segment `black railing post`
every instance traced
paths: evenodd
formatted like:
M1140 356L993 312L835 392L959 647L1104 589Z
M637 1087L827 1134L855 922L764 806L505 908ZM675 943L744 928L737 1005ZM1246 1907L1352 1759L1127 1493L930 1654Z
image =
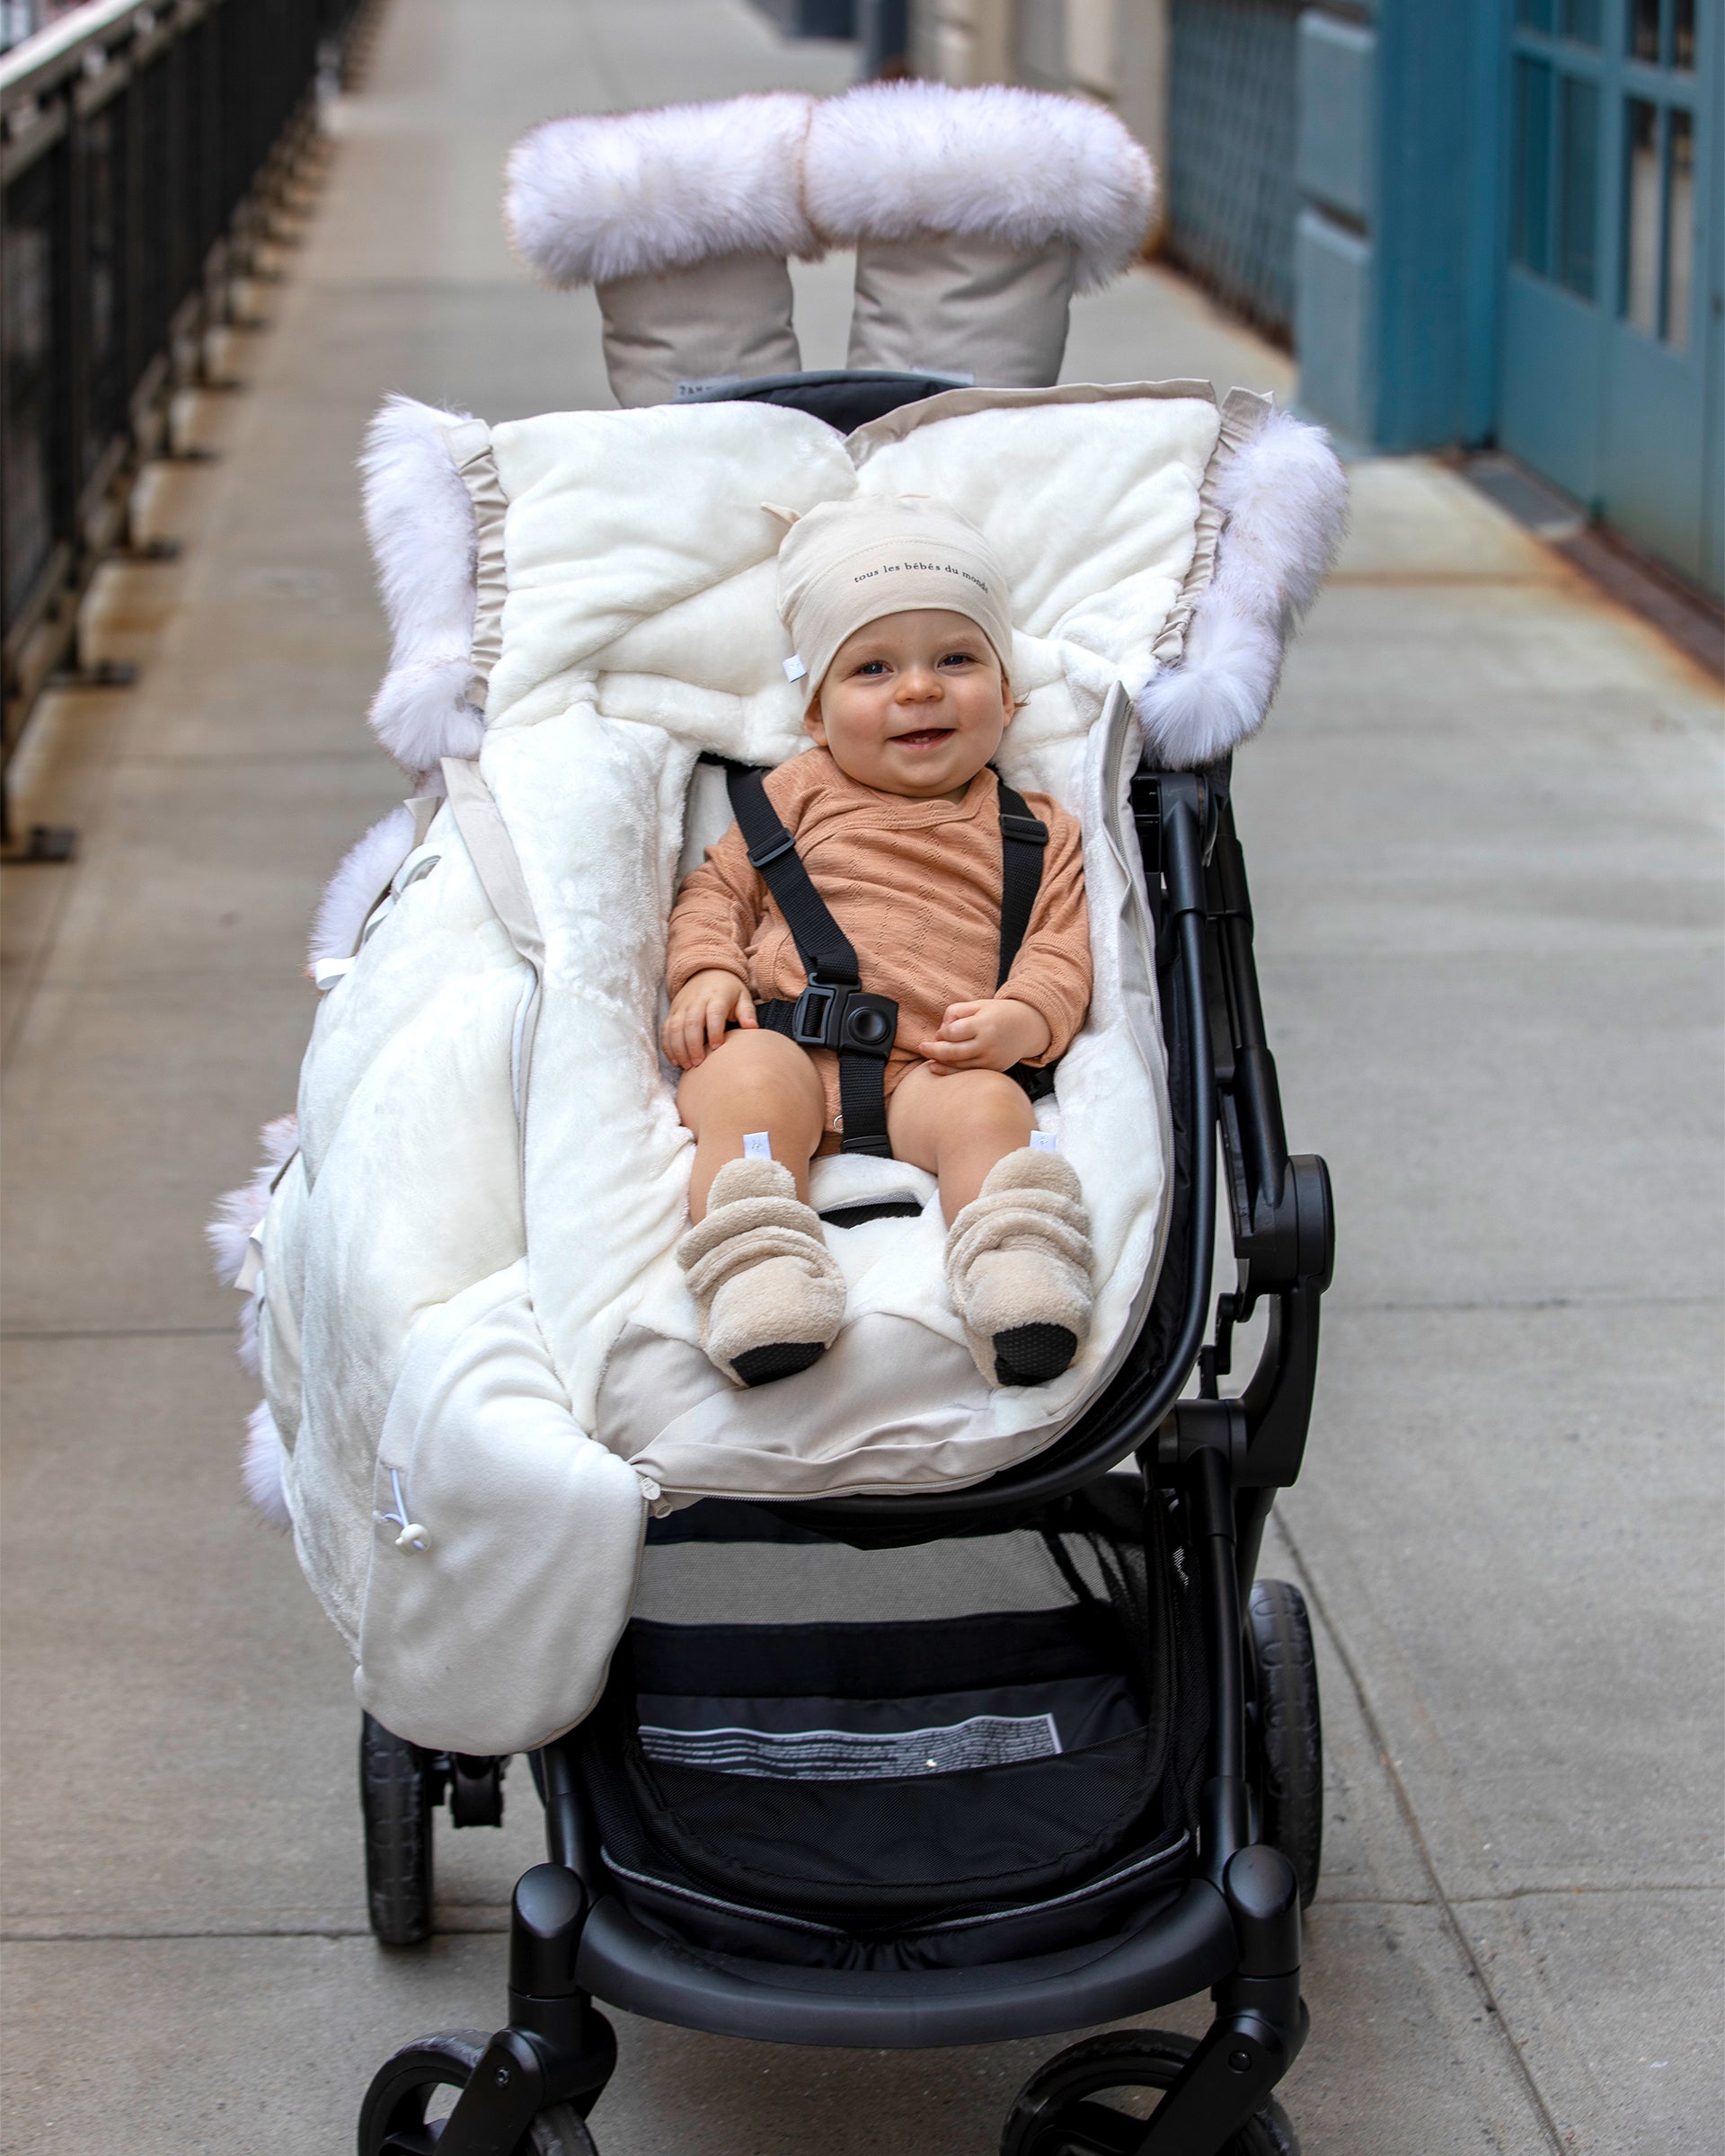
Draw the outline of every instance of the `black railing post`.
M0 54L0 230L7 317L0 346L0 495L6 506L0 547L0 817L5 770L36 694L74 648L79 607L102 555L127 536L127 499L141 462L157 451L172 389L200 376L208 331L227 312L223 289L234 272L251 268L251 236L263 222L252 199L258 189L276 192L302 143L323 50L343 46L368 0L143 0L92 24L80 10ZM52 846L13 853L8 858L64 858Z

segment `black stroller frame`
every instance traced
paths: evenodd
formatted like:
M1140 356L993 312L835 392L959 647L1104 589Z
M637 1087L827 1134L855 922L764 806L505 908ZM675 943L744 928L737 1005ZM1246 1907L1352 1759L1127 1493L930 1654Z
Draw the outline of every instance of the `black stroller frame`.
M1210 1990L1215 2017L1199 2042L1137 2029L1091 2038L1057 2055L1025 2085L1006 2123L1002 2156L1296 2156L1298 2144L1272 2094L1305 2043L1309 2019L1301 1995L1301 1913L1317 1883L1322 1773L1309 1628L1296 1588L1253 1579L1274 1494L1298 1476L1314 1398L1321 1299L1331 1280L1334 1236L1328 1170L1316 1155L1289 1155L1256 979L1248 886L1225 763L1196 773L1139 769L1130 797L1154 922L1174 1127L1174 1201L1166 1257L1140 1336L1106 1392L1048 1453L969 1490L721 1509L772 1518L861 1551L893 1549L1048 1523L1104 1491L1113 1513L1158 1505L1177 1520L1200 1639L1208 1724L1190 1810L1196 1855L1182 1887L1087 1953L1045 1953L966 1967L809 1968L701 1950L632 1914L607 1863L579 1729L532 1756L545 1813L548 1857L518 1881L511 1913L507 2023L490 2037L432 2037L402 2048L374 2078L359 2119L359 2156L544 2156L592 2148L583 2123L615 2066L616 2044L595 1999L649 2018L714 2033L803 2045L917 2048L1001 2041L1091 2028ZM447 1787L456 1824L496 1823L503 1763L424 1754L368 1723L361 1748L374 1927L391 1942L429 1930L429 1807ZM1238 1277L1208 1328L1219 1159ZM1257 1365L1236 1395L1223 1396L1234 1330L1262 1303L1268 1329ZM880 376L849 382L866 418L908 397ZM1096 2099L1132 2085L1166 2091L1147 2120ZM828 375L795 401L845 425L859 417L824 409L845 381ZM462 2090L447 2120L426 2118L436 2085ZM422 1904L402 1904L418 1865Z

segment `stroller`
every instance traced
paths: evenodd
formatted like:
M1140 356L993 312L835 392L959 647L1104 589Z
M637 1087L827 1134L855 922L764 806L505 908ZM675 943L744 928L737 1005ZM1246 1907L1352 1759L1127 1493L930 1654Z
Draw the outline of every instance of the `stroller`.
M228 1209L267 1390L247 1454L253 1494L290 1515L302 1563L359 1660L362 1804L371 1924L390 1947L430 1931L434 1811L463 1827L499 1822L507 1754L526 1749L548 1846L513 1895L505 2025L411 2042L378 2070L362 2103L359 2156L571 2156L616 2062L600 2004L717 2035L856 2048L942 2047L1092 2029L1209 1988L1216 2012L1201 2041L1137 2029L1085 2038L1032 2075L1005 2121L1002 2156L1297 2156L1274 2090L1305 2041L1300 1925L1321 1862L1322 1764L1312 1635L1297 1589L1254 1577L1271 1501L1301 1468L1334 1233L1324 1163L1287 1151L1254 971L1248 882L1231 806L1232 749L1264 715L1286 633L1326 567L1340 519L1340 474L1314 431L1196 384L1051 390L1070 292L1128 260L1147 208L1147 168L1109 116L1066 100L912 86L718 107L541 129L511 172L517 243L555 281L598 283L614 384L640 420L580 414L503 428L399 406L374 438L369 508L397 644L373 723L426 784L344 863L326 904L314 970L328 995L291 1130L254 1194ZM1025 1393L985 1392L915 1312L868 1300L826 1366L740 1395L697 1366L660 1246L681 1187L664 1103L615 1144L668 1166L600 1188L595 1148L555 1129L554 1071L590 1123L651 1087L612 1070L648 1032L646 987L611 962L606 939L667 902L704 761L776 762L794 749L797 697L724 637L769 543L748 539L747 495L926 483L965 500L1015 455L1095 515L1014 648L1022 745L1083 796L1099 986L1049 1105L1077 1146L1118 1096L1144 1092L1142 1160L1118 1159L1119 1205L1092 1170L1101 1268L1096 1335L1066 1377ZM708 187L703 142L742 174L752 225L721 202L698 260L581 225L596 168ZM930 1180L880 1160L813 1194L851 1272L934 1231ZM809 222L859 251L851 366L807 373L789 329L784 254L811 251ZM1024 156L1064 155L1040 227L956 207L930 238L937 167L967 132L1008 167L1020 119ZM417 1201L404 1149L457 1009L461 1118L440 1133L449 1193L489 1208L451 1232L452 1197L421 1208L381 1261L367 1251L379 1211ZM645 1253L629 1310L592 1241L530 1266L534 1193L556 1155L588 1162L588 1212ZM647 514L626 546L593 529L600 487L628 491L650 451L686 481L680 504L734 584L703 584ZM627 870L584 887L567 835L624 826ZM692 686L666 658L675 617L720 656ZM1264 1310L1257 1368L1227 1395L1234 1331ZM1226 1209L1237 1282L1211 1306L1216 1218ZM1030 500L1021 558L1041 561L1062 519ZM544 823L577 743L591 797ZM427 1270L490 1234L494 1248L432 1294ZM860 141L916 199L858 181ZM616 595L640 560L652 569L633 615ZM1163 2091L1147 2124L1109 2098ZM586 1535L573 1593L565 1518ZM933 274L942 304L906 329Z
M1298 1588L1254 1576L1273 1495L1298 1476L1313 1400L1321 1305L1334 1253L1329 1177L1321 1158L1288 1154L1253 968L1250 902L1225 763L1200 773L1137 772L1133 812L1154 915L1176 1129L1173 1233L1147 1318L1115 1383L1053 1451L967 1491L765 1507L712 1499L650 1525L638 1607L595 1713L530 1759L549 1854L515 1889L506 2027L407 2044L374 2077L360 2116L360 2156L580 2156L616 2050L596 1999L675 2026L796 2044L895 2049L995 2042L1095 2027L1212 1988L1216 2014L1202 2042L1140 2029L1086 2038L1034 2073L1010 2108L1001 2156L1297 2156L1298 2143L1272 2092L1305 2043L1300 1914L1316 1889L1322 1845L1322 1741L1312 1632ZM445 1793L456 1826L500 1820L503 1761L428 1754L366 1722L361 1773L372 1925L387 1943L423 1939L430 1928L431 1813ZM1218 1149L1240 1288L1220 1297L1208 1343ZM1227 1397L1231 1333L1262 1302L1269 1321L1258 1367ZM1168 2091L1147 2125L1106 2099L1142 2087ZM464 2092L445 2125L427 2113L447 2088Z

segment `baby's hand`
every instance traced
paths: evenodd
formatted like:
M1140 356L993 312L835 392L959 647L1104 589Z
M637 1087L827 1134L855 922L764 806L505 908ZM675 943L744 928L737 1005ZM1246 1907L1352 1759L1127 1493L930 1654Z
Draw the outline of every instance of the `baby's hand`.
M938 1037L919 1044L919 1050L937 1074L972 1070L1006 1071L1020 1062L1044 1054L1051 1044L1052 1035L1047 1021L1030 1005L1009 998L996 997L948 1005Z
M685 1070L699 1066L711 1048L723 1042L729 1021L733 1018L746 1029L758 1027L753 1002L744 981L722 969L708 969L691 976L673 1000L660 1035L663 1050L668 1061Z

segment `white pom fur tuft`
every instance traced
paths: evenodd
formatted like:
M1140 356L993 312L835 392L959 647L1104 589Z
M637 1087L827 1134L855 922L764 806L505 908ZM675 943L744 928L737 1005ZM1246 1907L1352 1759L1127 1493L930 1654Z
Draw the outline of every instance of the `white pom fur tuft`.
M247 1497L262 1518L270 1525L284 1533L290 1530L293 1524L284 1484L285 1448L266 1401L261 1402L247 1419L242 1458L242 1479Z
M865 84L816 108L804 161L804 192L810 217L823 237L835 244L947 234L975 234L1032 250L1063 239L1078 250L1077 291L1092 289L1126 269L1142 248L1155 199L1154 172L1147 155L1111 111L1081 98L1003 85L960 89L925 81Z
M1180 665L1154 676L1137 702L1149 751L1165 768L1188 768L1213 761L1249 738L1261 724L1277 686L1286 638L1313 603L1334 559L1345 526L1348 482L1324 431L1276 412L1229 461L1218 477L1217 501L1225 514L1214 578L1197 603Z
M730 253L815 258L823 251L802 208L801 163L813 101L800 93L776 93L613 115L578 116L545 123L518 142L508 161L505 217L513 246L535 275L560 288L663 272Z
M296 1116L289 1114L265 1125L260 1135L262 1160L250 1182L223 1195L205 1232L217 1279L225 1286L232 1286L243 1265L248 1241L267 1212L274 1182L298 1146Z
M472 501L451 457L441 429L469 415L441 411L402 396L391 396L372 423L362 455L365 520L394 640L390 667L370 709L371 723L388 751L411 774L429 772L444 755L472 757L482 740L483 719L472 699L476 542Z
M1230 582L1257 611L1285 617L1289 628L1308 611L1333 562L1346 526L1347 479L1323 429L1276 411L1228 463L1219 478L1217 499L1227 519L1221 556Z
M370 827L344 856L323 895L313 928L307 957L308 968L314 968L320 960L349 958L356 950L364 923L413 846L414 816L406 804L400 804Z

